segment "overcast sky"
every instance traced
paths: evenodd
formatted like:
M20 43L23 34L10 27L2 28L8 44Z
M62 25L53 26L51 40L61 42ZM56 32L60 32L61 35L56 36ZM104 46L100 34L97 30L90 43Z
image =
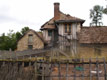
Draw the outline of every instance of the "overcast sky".
M89 12L90 14L89 10L95 5L99 5L98 4L102 6L106 7L107 3L107 1L105 0L0 0L0 34L9 32L9 30L20 31L22 27L28 26L32 29L36 30L37 32L40 29L41 25L42 25L51 18L53 17L54 13L54 8L53 3L55 2L59 2L60 4L60 11L61 11L66 14L71 14L69 15L73 16L86 20L84 24L84 26L89 26L90 21L89 16ZM107 15L104 15L103 17L103 21L104 25L107 25Z

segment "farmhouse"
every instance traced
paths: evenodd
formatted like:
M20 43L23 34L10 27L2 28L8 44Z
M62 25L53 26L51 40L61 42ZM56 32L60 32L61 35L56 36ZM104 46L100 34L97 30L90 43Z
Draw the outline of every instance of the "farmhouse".
M41 31L42 29L43 33L44 40L48 42L49 44L51 40L52 41L56 41L60 40L60 36L66 36L69 40L69 38L73 39L77 39L77 33L80 32L82 25L83 24L85 20L75 17L71 16L68 14L64 14L64 13L60 11L60 4L58 3L54 3L54 17L47 22L41 26Z
M37 32L31 29L27 31L22 37L23 38L19 38L21 39L17 42L17 51L21 51L31 49L43 49L44 47L45 42L44 41L42 38L42 34L41 33L37 33Z
M49 21L45 23L41 26L40 30L42 30L43 35L42 39L40 35L38 35L38 33L33 30L29 30L18 42L17 46L17 50L20 51L30 49L39 49L44 48L44 40L47 43L55 42L62 41L60 40L64 37L67 37L67 39L72 39L70 40L77 39L77 34L80 32L82 25L85 21L85 20L75 17L71 16L68 14L64 14L64 13L60 11L60 4L58 3L54 3L54 17L49 20Z
M85 21L85 20L75 17L71 16L68 14L64 14L64 13L60 11L60 4L58 3L54 3L54 17L41 26L41 29L43 33L43 37L46 42L51 43L55 42L58 43L60 49L64 50L67 49L68 51L69 52L74 53L78 53L83 55L83 53L90 54L95 54L93 53L100 54L104 54L104 56L106 51L107 53L107 44L106 46L107 40L107 27L105 26L98 27L92 26L86 26L88 27L83 26L83 24Z
M59 44L58 45L57 48L59 48L63 50L66 49L70 52L73 53L77 53L82 54L80 53L92 54L97 52L98 53L105 53L107 48L107 44L106 46L107 40L107 28L106 26L100 27L92 27L86 26L88 27L83 26L83 24L85 21L85 20L75 17L71 16L68 14L64 14L64 13L60 11L60 3L54 3L54 17L52 18L48 21L43 24L40 29L42 32L43 36L41 36L36 32L34 30L30 30L18 41L17 48L18 51L21 51L29 49L43 49L45 47L45 43L52 43L56 45L55 43Z

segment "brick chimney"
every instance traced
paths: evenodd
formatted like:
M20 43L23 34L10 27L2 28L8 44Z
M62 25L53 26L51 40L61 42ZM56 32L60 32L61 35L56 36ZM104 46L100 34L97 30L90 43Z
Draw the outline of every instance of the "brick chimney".
M60 3L54 3L54 20L58 20L60 17L60 12L59 7Z

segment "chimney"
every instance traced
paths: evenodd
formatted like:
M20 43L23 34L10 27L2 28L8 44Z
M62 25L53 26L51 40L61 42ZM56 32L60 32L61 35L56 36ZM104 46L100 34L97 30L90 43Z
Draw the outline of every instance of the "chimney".
M58 20L60 18L60 14L59 7L60 3L54 3L54 20Z

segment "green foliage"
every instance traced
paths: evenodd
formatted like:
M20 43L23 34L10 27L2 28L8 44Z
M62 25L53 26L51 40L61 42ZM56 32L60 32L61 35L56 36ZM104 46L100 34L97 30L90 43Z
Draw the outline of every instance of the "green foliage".
M104 14L107 14L107 9L106 7L103 11Z
M9 50L10 49L15 50L16 46L16 37L15 33L13 33L9 32L7 36L3 33L0 37L0 50Z
M23 29L19 32L14 33L13 30L9 30L9 32L6 36L4 32L0 37L0 50L11 50L9 49L14 50L17 48L17 41L23 36L25 32L29 30L29 27L23 27L25 28L21 28Z
M22 28L20 32L16 32L16 39L19 40L29 29L29 27L26 27Z
M21 33L23 36L26 32L27 30L28 32L29 28L30 27L24 27L25 28L22 28Z
M19 40L21 38L22 34L20 32L16 32L16 39Z
M107 15L107 8L103 8L103 7L99 5L95 5L93 8L93 9L90 10L90 19L92 19L92 22L89 24L92 26L99 26L103 25L103 22L101 21L102 19L102 15L105 14Z
M93 25L98 26L100 26L104 24L101 22L102 18L103 11L103 7L98 5L96 5L93 7L94 8L90 10L90 18L92 19L91 26Z

